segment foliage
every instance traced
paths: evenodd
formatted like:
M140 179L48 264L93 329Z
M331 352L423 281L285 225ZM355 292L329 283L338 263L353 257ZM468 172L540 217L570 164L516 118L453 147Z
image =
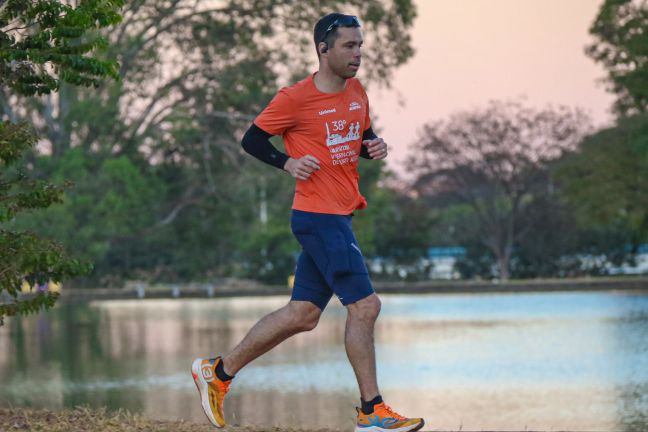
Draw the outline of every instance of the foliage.
M401 191L383 187L376 194L373 204L377 210L374 239L375 251L376 256L393 258L396 263L403 264L412 264L422 257L425 257L431 242L430 231L435 219L423 202Z
M524 231L511 242L510 273L514 278L579 276L584 274L597 275L608 274L610 266L632 263L639 246L648 241L646 209L648 205L644 184L648 183L648 119L643 115L619 120L619 125L586 136L575 149L567 152L561 158L545 163L538 187L533 188L516 219L524 222L517 227ZM447 245L461 244L467 252L458 262L457 267L464 277L492 277L497 262L491 254L487 254L480 233L482 229L480 219L468 203L453 193L440 193L427 196L429 204L439 209L439 222L433 227L432 236L437 244Z
M511 273L513 277L518 278L557 277L578 276L584 273L583 262L577 257L586 251L580 247L581 231L567 206L563 205L558 194L552 188L551 193L537 194L525 209L524 213L520 216L528 226L528 232L518 240L514 246L511 261Z
M648 115L644 114L629 118L621 119L616 126L602 130L586 138L581 145L578 152L567 155L556 168L556 174L563 199L568 205L578 224L585 233L589 233L583 240L583 248L597 254L603 254L613 262L620 263L631 257L632 250L642 243L648 241L648 191L645 186L648 182Z
M5 292L15 300L11 303L0 303L0 325L4 316L34 312L44 307L51 307L57 298L55 293L40 294L32 299L17 300L24 280L31 285L48 283L49 281L58 282L65 278L73 277L88 271L89 265L68 257L59 244L27 232L16 232L2 228L22 212L34 209L45 208L62 201L63 187L53 185L48 182L29 180L24 169L19 163L23 155L36 141L36 137L25 124L13 124L7 121L0 123L0 207L0 294Z
M107 159L94 166L97 161L85 158L80 149L72 149L56 160L50 157L42 156L35 160L39 170L33 174L53 181L72 180L76 187L67 193L65 201L45 212L30 214L13 223L15 228L33 230L44 236L56 238L78 254L94 262L95 269L109 273L111 268L119 273L127 273L140 264L145 256L131 252L140 249L140 245L156 219L156 209L165 192L164 186L154 173L143 172L127 158L123 157Z
M361 16L365 40L363 83L367 85L388 85L392 72L413 55L409 31L416 15L412 0L329 0L317 3L288 0L273 0L208 3L191 0L140 0L124 4L122 24L105 36L109 42L108 56L119 59L119 81L90 92L63 84L55 97L12 99L4 96L6 114L30 120L44 138L42 145L47 152L32 160L38 178L71 178L78 184L48 218L35 215L22 221L22 227L57 236L61 242L95 261L95 269L89 280L78 280L79 284L119 285L126 279L178 281L228 276L254 277L272 283L283 283L294 268L294 254L299 250L287 223L295 183L289 176L242 153L239 142L243 132L280 86L302 78L316 68L316 58L311 34L317 18L337 8ZM370 199L381 170L381 163L363 162L361 186ZM359 232L370 249L373 223L368 214L357 217ZM117 158L124 176L110 177L106 171ZM268 216L263 224L259 214L264 193Z
M590 32L595 38L595 42L589 45L586 50L587 54L596 61L602 64L608 70L608 79L611 85L611 91L617 95L617 100L614 105L615 111L622 116L637 114L648 110L648 2L636 0L605 0L594 22L590 28Z
M499 277L506 280L509 276L511 255L515 244L529 232L530 226L525 213L536 197L547 193L550 187L548 172L548 164L576 146L588 128L588 120L582 112L564 107L539 109L528 108L518 102L493 102L486 108L453 115L449 121L431 123L425 126L419 143L414 148L417 156L410 161L416 178L414 186L420 195L427 198L434 207L452 204L467 204L472 210L471 230L496 258Z
M26 96L37 94L49 94L58 90L62 82L83 86L98 86L103 77L117 77L117 63L98 59L93 55L96 50L105 46L105 40L92 32L120 21L118 11L121 1L85 1L76 6L54 1L7 0L0 5L0 85L4 96L3 109L5 116L0 125L0 294L6 291L13 303L0 303L0 325L4 316L33 312L53 305L57 294L50 293L27 299L17 300L23 281L29 284L55 282L89 272L90 265L68 256L57 242L39 237L29 232L8 230L7 226L22 212L45 208L61 202L66 182L61 186L53 185L46 180L30 179L31 166L24 163L25 155L38 141L38 136L26 122L15 122L15 110L10 107L8 101L11 94Z
M22 95L45 94L59 90L60 80L76 85L98 87L105 77L117 78L117 64L113 61L102 60L90 55L98 49L108 47L105 39L92 32L97 29L114 25L122 20L117 10L123 5L123 0L87 0L80 2L77 6L54 0L7 0L0 7L0 86L5 86Z

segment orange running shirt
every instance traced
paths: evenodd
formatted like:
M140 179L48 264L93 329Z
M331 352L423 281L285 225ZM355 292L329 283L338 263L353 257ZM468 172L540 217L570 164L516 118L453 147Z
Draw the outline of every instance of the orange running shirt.
M362 142L362 134L370 125L368 97L358 79L348 79L344 90L337 93L322 93L317 89L313 80L314 74L290 87L282 88L262 113L254 120L255 125L270 134L283 136L286 152L291 158L298 159L309 154L320 160L320 170L313 172L308 180L297 180L295 194L292 208L297 210L320 213L347 215L358 209L366 208L366 200L360 193L358 183L359 176L357 168Z

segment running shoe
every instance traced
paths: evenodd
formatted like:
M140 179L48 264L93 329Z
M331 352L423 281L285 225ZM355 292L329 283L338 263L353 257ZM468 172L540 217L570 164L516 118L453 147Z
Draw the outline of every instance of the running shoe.
M407 418L402 416L395 412L383 402L374 406L374 412L370 414L364 414L360 408L356 408L358 414L355 432L402 432L417 431L424 426L424 420L421 418Z
M202 408L210 422L216 427L221 428L225 426L225 421L223 411L223 400L229 389L232 380L222 381L216 376L215 369L218 363L222 360L220 356L212 359L204 359L198 358L193 361L192 366L192 375L195 383L200 395Z

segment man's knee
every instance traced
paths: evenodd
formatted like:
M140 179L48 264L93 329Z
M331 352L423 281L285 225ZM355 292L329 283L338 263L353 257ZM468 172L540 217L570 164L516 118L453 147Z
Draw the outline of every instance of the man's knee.
M371 294L371 295L352 304L348 305L348 312L350 316L355 319L361 319L365 321L375 321L380 313L381 307L381 302L379 298L376 294Z
M313 304L309 302L301 302L292 301L288 304L287 308L289 312L291 327L295 330L300 332L313 330L317 326L321 314L321 310Z

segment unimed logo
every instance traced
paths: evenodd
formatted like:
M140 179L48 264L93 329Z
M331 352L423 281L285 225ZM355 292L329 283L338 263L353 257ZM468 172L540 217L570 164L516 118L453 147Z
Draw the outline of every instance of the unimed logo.
M336 111L336 108L330 108L332 109L327 109L319 111L319 115L324 115L337 112Z

